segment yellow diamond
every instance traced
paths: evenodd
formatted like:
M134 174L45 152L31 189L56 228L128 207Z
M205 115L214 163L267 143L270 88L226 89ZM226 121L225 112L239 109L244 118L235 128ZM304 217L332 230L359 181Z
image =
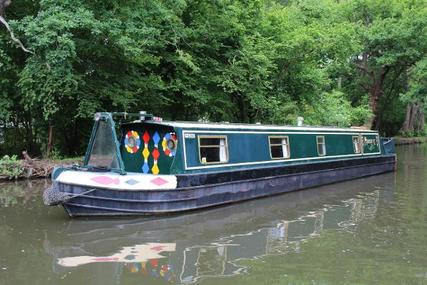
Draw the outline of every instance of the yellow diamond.
M165 139L163 139L162 144L163 150L166 150L167 144L167 140Z
M156 175L157 174L159 173L159 169L157 165L158 164L154 164L152 168L152 173Z
M148 149L148 148L145 147L143 151L142 150L142 154L146 161L148 158L150 153Z

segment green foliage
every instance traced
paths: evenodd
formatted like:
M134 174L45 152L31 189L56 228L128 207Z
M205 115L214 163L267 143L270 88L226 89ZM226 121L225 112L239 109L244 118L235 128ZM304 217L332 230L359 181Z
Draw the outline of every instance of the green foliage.
M331 92L326 92L322 93L320 99L315 104L307 105L306 110L304 114L305 122L312 125L316 124L333 126L348 127L352 125L361 125L371 116L371 112L367 104L354 107L352 107L350 101L347 100L342 92L334 90Z
M410 103L419 102L423 104L426 111L427 111L427 80L427 56L417 63L414 67L410 69L409 74L409 79L408 83L409 87L407 92L401 94L401 100L405 103Z
M410 1L359 0L355 1L342 1L343 14L355 25L357 35L362 46L361 53L353 55L352 68L344 78L343 85L346 93L351 94L352 99L355 103L362 94L369 94L371 107L374 112L374 126L387 135L395 135L402 125L404 118L402 109L394 109L394 116L390 111L389 105L380 103L381 101L390 102L406 89L408 71L419 61L426 57L427 51L427 17L426 1L422 0ZM400 104L394 104L395 108Z
M0 152L18 153L24 148L34 155L41 155L47 143L47 127L53 123L55 148L59 155L82 155L90 131L91 119L95 111L132 111L145 110L171 120L197 120L202 118L215 121L279 123L295 123L297 116L306 116L306 123L344 126L365 124L372 115L380 116L380 129L389 134L397 132L404 109L388 110L385 102L392 101L395 108L401 108L408 92L422 96L423 81L416 86L416 78L408 73L415 64L425 58L427 47L427 12L425 0L406 1L364 0L350 1L314 0L292 1L258 0L251 1L233 0L205 1L188 0L170 1L90 1L14 0L7 10L6 16L15 33L34 54L24 53L13 44L5 30L0 29L0 126L9 128L5 146L1 146ZM368 109L372 89L380 73L385 70L387 74L380 86L381 99L378 110L372 114ZM412 81L410 91L406 90L409 77ZM21 138L19 143L13 142L12 137ZM360 69L361 63L365 64L366 72Z
M25 169L22 164L21 161L18 160L16 155L10 156L4 155L0 160L0 178L5 179L16 179L23 176L25 172Z

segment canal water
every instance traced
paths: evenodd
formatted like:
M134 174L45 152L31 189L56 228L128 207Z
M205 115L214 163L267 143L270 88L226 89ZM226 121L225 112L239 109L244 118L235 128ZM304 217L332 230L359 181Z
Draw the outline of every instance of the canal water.
M118 219L69 219L61 207L43 207L41 195L43 188L48 187L48 181L28 181L1 183L0 188L0 284L219 284L427 284L427 145L398 147L398 168L397 172L282 195L188 214L151 219L146 218Z

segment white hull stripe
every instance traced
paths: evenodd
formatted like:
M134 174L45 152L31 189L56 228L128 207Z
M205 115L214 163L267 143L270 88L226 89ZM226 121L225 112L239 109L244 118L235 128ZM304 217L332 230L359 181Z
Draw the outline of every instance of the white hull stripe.
M177 180L175 175L157 175L137 173L127 173L126 175L122 175L112 172L93 172L69 170L61 173L55 181L67 184L90 187L103 188L117 190L147 190L170 189L175 189L177 185Z

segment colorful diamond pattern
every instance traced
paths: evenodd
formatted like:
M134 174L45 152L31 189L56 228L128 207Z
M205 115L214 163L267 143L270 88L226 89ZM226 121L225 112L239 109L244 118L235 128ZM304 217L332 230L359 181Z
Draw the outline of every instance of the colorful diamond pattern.
M151 169L153 174L155 174L155 175L159 173L158 163L158 159L160 155L159 151L158 150L158 144L160 140L160 137L157 131L156 131L153 136L154 148L152 152L153 159L154 159L153 163L153 167Z
M150 139L150 136L148 132L149 131L145 131L143 136L143 140L145 144L149 144L148 143Z
M131 179L124 182L130 185L134 185L139 183L140 182L134 179Z
M142 154L144 158L144 160L148 160L149 155L150 153L148 149L148 147L144 147L144 151L143 149Z
M159 141L160 141L160 137L157 131L156 131L153 136L153 139L154 145L157 149L158 145Z
M142 167L142 171L144 174L148 174L150 169L148 163L148 158L150 154L150 152L148 148L148 143L150 139L150 135L149 135L148 131L145 131L143 136L142 138L144 142L144 148L142 152L142 156L144 157L144 162Z
M156 175L159 173L159 169L157 165L157 163L155 163L152 168L153 169L151 169L153 174Z
M152 155L154 159L154 160L158 160L159 156L160 156L160 154L157 148L155 148L152 153Z
M142 170L144 174L148 174L149 170L150 170L147 162L144 162L143 167L142 165Z
M158 177L150 181L152 183L158 186L161 186L167 183L168 183L168 181L160 177Z

